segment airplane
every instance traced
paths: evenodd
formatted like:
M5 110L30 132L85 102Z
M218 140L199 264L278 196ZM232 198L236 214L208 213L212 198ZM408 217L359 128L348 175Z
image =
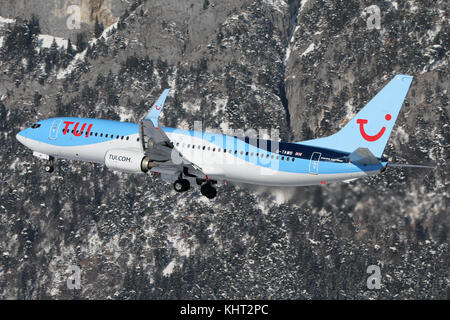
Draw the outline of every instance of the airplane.
M292 143L251 137L163 127L159 127L159 117L170 89L165 90L143 119L137 123L85 118L61 117L42 120L19 132L16 137L19 142L33 151L33 155L45 161L44 170L49 173L54 171L54 163L58 158L104 164L108 169L130 173L150 173L172 183L176 192L186 192L192 185L199 184L202 195L212 200L217 194L216 184L228 181L269 186L297 186L320 185L341 181L348 181L381 173L388 167L402 167L433 168L428 166L391 163L382 155L412 81L414 77L407 75L397 75L338 132L327 137Z

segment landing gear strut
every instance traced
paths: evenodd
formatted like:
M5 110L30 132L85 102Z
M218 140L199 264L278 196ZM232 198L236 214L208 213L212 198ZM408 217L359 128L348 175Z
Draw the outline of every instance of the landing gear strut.
M175 190L175 191L180 192L184 192L188 190L189 190L190 186L190 182L186 179L179 179L174 182L173 186Z
M212 183L206 183L201 186L201 191L202 195L206 196L208 199L212 199L216 197L217 193L217 190L210 184Z

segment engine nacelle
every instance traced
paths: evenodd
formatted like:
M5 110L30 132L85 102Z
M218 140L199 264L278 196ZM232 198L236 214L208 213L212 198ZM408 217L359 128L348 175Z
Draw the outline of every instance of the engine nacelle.
M156 165L149 160L145 154L141 152L137 152L121 149L112 149L107 152L105 158L105 164L109 169L131 173L144 173Z

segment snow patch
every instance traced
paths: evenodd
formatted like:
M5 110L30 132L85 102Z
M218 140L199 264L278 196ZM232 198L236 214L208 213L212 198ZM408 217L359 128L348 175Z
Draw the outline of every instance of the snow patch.
M303 56L307 55L307 54L315 49L315 45L316 44L312 43L308 46L308 48L300 55Z
M172 260L166 267L163 271L163 275L166 276L167 276L172 273L175 265L175 260Z
M79 62L81 62L85 58L87 51L87 49L86 48L83 52L76 54L74 58L67 67L66 69L63 69L59 71L57 75L57 79L62 79L64 78L74 70Z
M301 3L300 7L299 12L303 12L302 11L305 7L309 0L302 0Z
M272 7L276 10L280 12L282 12L284 11L282 10L287 8L287 3L282 0L264 0L265 3Z
M0 16L0 27L6 24L13 23L17 20L14 19L5 18L1 16Z
M63 69L58 72L57 77L58 80L65 78L67 75L71 74L76 67L79 62L81 62L85 59L86 55L88 49L87 48L82 52L77 54L67 67L66 69ZM117 29L117 26L118 22L116 22L104 30L101 36L101 37L97 38L91 39L88 44L88 48L93 45L102 37L103 37L106 41L109 37L113 29Z
M192 112L199 111L200 111L201 100L197 100L193 103L187 102L183 102L182 104L184 109L185 109Z
M167 238L169 242L173 243L173 248L175 248L180 256L184 256L189 257L191 252L191 248L189 246L182 238L175 236L170 237L170 236Z
M408 1L408 3L410 6L410 10L411 12L415 12L419 9L417 5L415 5L414 1Z
M68 44L68 40L63 38L53 36L44 34L40 34L38 37L38 44L39 48L50 48L53 42L54 40L59 48L62 48L67 49Z
M120 108L119 106L119 113L120 121L124 121L131 120L132 118L132 113L126 108L121 106Z

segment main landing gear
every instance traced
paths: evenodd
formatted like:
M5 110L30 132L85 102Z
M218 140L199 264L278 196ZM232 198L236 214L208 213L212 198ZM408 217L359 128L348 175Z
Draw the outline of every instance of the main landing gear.
M217 194L217 190L216 189L213 185L214 181L213 182L209 181L206 181L202 179L196 179L196 183L201 186L201 194L209 199L211 199L215 198ZM190 183L188 179L183 179L185 178L179 177L173 184L174 190L180 193L185 192L190 189Z
M176 191L182 193L180 192L184 192L188 190L189 190L190 186L190 182L186 179L179 179L174 182L173 186L175 190Z
M217 193L217 190L212 186L210 182L207 182L201 186L201 191L202 195L206 196L208 199L212 199L216 197Z

